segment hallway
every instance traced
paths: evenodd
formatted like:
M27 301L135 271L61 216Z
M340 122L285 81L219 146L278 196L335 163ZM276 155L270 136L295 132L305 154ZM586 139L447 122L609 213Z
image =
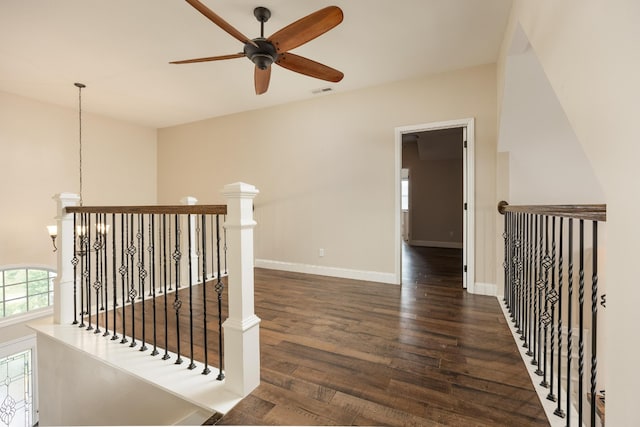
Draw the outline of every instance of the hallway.
M261 318L262 384L220 420L219 425L375 425L398 426L531 426L548 424L495 298L468 294L462 289L460 267L461 253L454 249L408 248L404 258L404 286L398 286L270 270L256 269L256 313Z

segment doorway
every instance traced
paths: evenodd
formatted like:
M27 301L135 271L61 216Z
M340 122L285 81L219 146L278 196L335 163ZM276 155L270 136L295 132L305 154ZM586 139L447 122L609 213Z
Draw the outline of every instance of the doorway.
M462 246L462 261L460 268L462 272L463 285L469 292L474 293L474 160L474 118L464 119L395 128L396 140L396 166L395 170L396 188L396 204L395 249L396 283L401 284L402 280L402 255L403 235L420 246L458 247ZM450 156L451 151L444 150L445 146L440 146L428 144L428 138L420 142L421 137L434 136L453 135L447 140L451 143L456 140L460 145L460 156L455 161L462 163L462 191L458 205L461 209L456 218L461 218L462 224L444 226L440 225L439 236L430 240L420 239L418 234L406 236L406 229L413 230L411 217L404 214L402 209L403 197L403 183L406 184L406 173L402 173L403 141L415 140L415 149L423 151L423 155L431 155L437 157L445 157ZM409 185L411 185L411 168L409 168ZM439 187L441 196L445 195ZM429 211L422 207L423 213ZM459 232L463 236L454 236ZM456 134L461 136L456 139ZM405 224L408 218L409 224ZM422 144L422 148L417 147Z

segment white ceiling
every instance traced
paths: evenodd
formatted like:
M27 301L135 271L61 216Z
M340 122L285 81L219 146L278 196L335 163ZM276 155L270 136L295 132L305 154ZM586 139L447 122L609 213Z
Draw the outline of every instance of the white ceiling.
M274 65L269 92L256 97L253 85L253 65L247 58L183 65L169 65L169 61L242 52L242 45L182 0L0 0L0 90L63 106L77 108L77 90L72 83L81 82L88 86L83 91L83 110L151 127L158 128L335 93L343 92L426 74L496 62L512 0L201 0L211 9L248 37L259 37L260 25L253 15L254 6L271 8L272 17L265 25L266 37L301 17L333 3L344 11L344 22L326 34L292 51L345 72L344 80L336 84L307 77ZM312 91L328 87L334 90L328 94L312 95Z

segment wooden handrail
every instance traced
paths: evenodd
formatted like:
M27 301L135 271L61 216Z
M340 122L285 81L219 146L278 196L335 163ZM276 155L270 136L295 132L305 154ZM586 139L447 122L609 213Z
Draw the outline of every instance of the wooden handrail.
M578 219L606 222L606 204L587 204L565 205L510 205L505 201L498 202L498 211L503 215L507 212L514 212L563 217Z
M89 206L69 206L65 208L66 213L100 213L123 214L209 214L213 215L216 214L227 215L227 205L158 205L156 206L99 206L95 207Z

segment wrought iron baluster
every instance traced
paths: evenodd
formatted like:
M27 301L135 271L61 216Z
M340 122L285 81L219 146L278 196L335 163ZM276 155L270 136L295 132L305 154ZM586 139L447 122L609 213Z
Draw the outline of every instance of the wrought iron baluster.
M533 308L534 299L533 284L535 283L534 276L534 241L535 237L534 230L534 215L530 214L529 216L528 243L528 263L527 304L527 308L528 314L527 319L527 332L526 343L527 351L525 354L528 356L534 356L533 349L533 328L535 327L534 322L534 306Z
M554 382L555 372L554 365L555 343L555 305L558 300L558 294L556 290L556 219L555 215L552 219L552 227L551 236L552 240L551 245L551 289L547 297L548 302L550 303L551 316L550 325L551 323L550 334L550 348L549 361L550 365L549 370L549 377L550 381L549 388L549 392L546 398L551 401L556 402L556 397L554 393Z
M156 274L155 235L155 215L151 214L150 216L149 233L149 239L150 245L148 250L150 254L151 283L152 295L153 331L153 349L150 356L153 356L159 354L157 347L157 331L156 322L157 318L156 305Z
M529 240L530 220L530 215L525 213L524 216L523 250L524 257L523 258L523 274L521 298L522 312L522 318L520 338L523 342L523 348L528 346L527 334L529 321L528 316L529 316L528 305L529 261L530 255L529 250L530 238Z
M85 231L87 237L86 246L87 279L86 282L87 290L86 288L88 314L87 315L88 322L87 331L93 330L92 322L91 315L92 317L91 294L91 255L90 251L91 241L91 215L89 214L87 215L88 219L87 228ZM96 308L98 307L96 300Z
M584 383L583 379L584 375L584 220L580 218L579 225L579 296L578 300L579 318L578 372L578 425L582 425L583 415L583 393Z
M223 246L224 254L224 265L225 275L228 275L227 262L227 231L225 226L223 224L224 239L223 244L224 242L224 248ZM224 215L224 219L226 223L226 215ZM218 218L217 214L215 218Z
M548 299L549 269L551 266L551 259L549 255L549 217L544 215L544 230L543 234L544 242L544 257L542 258L541 265L544 275L542 291L544 305L540 310L544 310L541 316L541 321L544 328L544 332L542 344L542 373L543 379L540 385L548 389L549 385L547 381L547 360L548 326L551 320L550 314L548 310Z
M567 410L566 414L567 424L569 427L571 424L571 412L570 408L571 402L571 385L572 363L573 339L572 323L573 309L573 219L569 217L568 224L568 289L567 304L568 308L567 313L567 369L566 392L566 400Z
M218 309L218 329L219 345L218 349L219 353L219 373L216 380L224 380L223 367L223 354L222 321L222 293L224 290L224 284L221 279L220 245L220 232L219 215L216 213L216 232L217 272L217 279L215 289L217 293ZM226 247L226 239L225 241L225 249ZM226 237L226 230L225 235Z
M164 343L165 351L162 360L166 360L170 358L168 351L168 312L167 289L167 235L166 218L166 214L162 214L162 258L163 260L162 265L163 277L162 281L164 302Z
M207 325L206 291L206 279L207 267L206 258L207 254L206 252L207 242L206 235L207 237L206 228L206 214L201 214L201 228L202 250L202 282L203 314L203 335L204 357L204 368L201 374L206 375L210 373L210 370L208 366L208 348Z
M597 325L598 279L598 225L597 221L593 221L592 226L592 244L593 248L592 261L592 284L591 295L592 299L591 303L592 315L591 338L591 365L590 388L591 399L590 404L590 426L596 426L596 406L597 366Z
M562 309L563 305L563 266L564 262L563 255L563 248L564 234L563 230L564 218L560 217L559 220L559 255L557 263L558 269L558 314L557 333L558 337L557 382L557 406L553 413L557 416L563 418L565 417L565 413L562 409L562 355L563 341L562 337L563 317L563 313Z
M81 321L79 327L83 328L87 325L84 323L85 309L85 299L84 295L85 291L85 285L87 270L86 272L85 245L85 238L83 230L84 230L85 219L86 213L82 213L80 216L80 229L73 230L77 234L77 238L80 244L80 247L78 255L80 256L81 274L80 286L81 316Z
M131 341L129 347L135 347L137 344L135 338L135 297L137 296L137 292L135 288L135 277L134 270L135 266L134 259L136 252L136 248L134 244L134 227L133 214L129 214L129 245L128 249L129 261L129 292L128 296L131 309L131 322L132 326Z
M75 325L79 323L77 319L77 266L79 261L78 257L77 240L76 228L77 226L77 216L75 212L73 215L73 256L71 262L73 266L73 307L74 319L72 323Z
M539 236L539 215L535 215L534 228L534 242L533 278L532 282L533 296L533 344L531 365L539 365L538 359L539 351L538 352L539 345L539 295L538 291L539 273L539 248L538 244ZM535 372L538 376L540 371L538 367Z
M113 291L112 312L113 318L113 334L110 340L116 340L120 337L117 334L117 269L117 265L116 234L117 230L116 223L116 214L112 213L112 257L112 277Z
M175 364L181 364L183 361L180 352L180 337L179 316L179 312L183 302L179 299L180 271L180 261L181 257L180 246L180 238L179 217L176 213L175 218L175 249L173 253L173 257L175 264L175 272L176 284L175 297L173 307L175 311L176 319L177 350L177 358Z
M139 255L138 274L139 278L139 293L138 298L142 300L141 304L142 320L141 319L142 327L142 336L141 338L142 342L139 351L147 351L146 340L146 314L144 297L145 291L146 278L148 274L146 270L145 259L145 246L144 233L145 229L144 224L144 214L138 214L138 231L137 235L138 239L139 247L138 251Z
M515 327L519 329L519 323L518 300L517 296L521 288L522 280L521 274L522 268L521 248L522 244L522 221L521 223L522 215L520 214L516 214L516 235L514 251L514 269L515 277L512 301L513 311L512 317Z
M194 350L193 327L193 296L192 251L192 233L191 214L187 214L187 227L188 235L187 239L188 247L188 269L189 291L189 335L190 349L190 363L187 369L191 370L196 367L194 361Z
M509 291L509 285L508 262L508 242L509 244L508 235L508 226L510 215L511 214L507 212L504 219L504 230L502 235L504 243L504 253L503 268L504 272L503 295L503 300L506 306L508 305ZM212 219L213 222L213 216Z
M103 307L105 322L105 330L103 336L106 337L110 334L109 330L108 311L108 291L109 287L108 278L108 252L107 247L108 243L107 224L107 215L105 212L102 216L104 226L101 233L102 249L103 260L102 265L102 286L104 301L104 309Z
M123 344L128 342L126 335L126 301L125 296L127 295L126 291L126 287L128 268L128 258L125 249L126 243L125 236L127 236L127 229L128 225L125 214L120 214L120 239L121 243L120 252L120 257L121 265L119 268L119 272L121 276L121 283L122 315L122 337L120 343Z

